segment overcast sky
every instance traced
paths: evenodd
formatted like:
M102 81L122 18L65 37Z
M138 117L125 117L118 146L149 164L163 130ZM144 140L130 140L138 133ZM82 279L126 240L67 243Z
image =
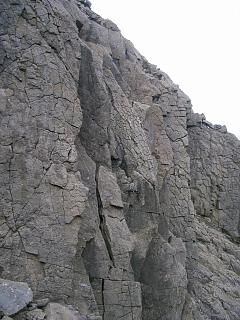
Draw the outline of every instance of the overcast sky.
M191 99L194 111L200 113L204 113L209 121L215 124L225 124L229 131L240 137L240 103L239 99L240 51L240 0L118 0L92 0L92 9L105 18L109 18L117 24L125 37L132 41L135 46L151 63L155 64L169 75Z

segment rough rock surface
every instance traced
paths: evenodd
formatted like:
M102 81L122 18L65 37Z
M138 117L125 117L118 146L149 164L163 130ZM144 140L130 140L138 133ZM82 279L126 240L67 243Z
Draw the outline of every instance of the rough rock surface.
M203 115L193 114L190 100L166 75L141 56L129 41L123 38L118 28L113 22L103 19L77 0L0 0L0 200L0 272L1 278L27 282L34 292L34 302L48 300L71 306L85 319L121 320L240 320L240 261L239 241L240 142L222 126L210 124Z
M84 316L81 316L78 312L67 307L59 304L57 303L49 303L46 309L46 319L49 320L86 320L88 319Z
M46 316L45 312L40 309L35 309L33 310L26 310L21 312L16 315L15 320L22 320L20 319L29 320L42 320L46 319Z
M12 281L0 279L0 311L4 313L3 314L7 315L11 315L15 314L22 309L29 303L31 302L33 298L33 294L31 289L30 289L26 283Z

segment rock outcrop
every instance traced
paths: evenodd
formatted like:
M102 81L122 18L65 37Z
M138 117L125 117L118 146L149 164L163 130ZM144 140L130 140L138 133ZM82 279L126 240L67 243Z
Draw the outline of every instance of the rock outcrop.
M210 124L203 115L193 114L190 100L166 74L147 61L120 32L113 22L103 19L79 0L0 0L0 186L1 200L0 223L0 275L3 279L26 282L33 291L33 307L17 314L15 319L46 319L159 320L236 320L240 318L240 261L239 240L240 142L223 127Z

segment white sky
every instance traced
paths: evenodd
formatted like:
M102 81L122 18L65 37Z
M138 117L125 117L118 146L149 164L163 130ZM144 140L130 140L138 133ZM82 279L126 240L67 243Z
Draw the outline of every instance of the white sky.
M120 0L91 0L93 10L105 18L109 18L118 25L124 36L133 42L135 46L147 59L169 75L191 99L194 111L200 113L204 113L209 121L215 124L225 124L229 131L240 137L240 102L239 98L240 54L240 0Z

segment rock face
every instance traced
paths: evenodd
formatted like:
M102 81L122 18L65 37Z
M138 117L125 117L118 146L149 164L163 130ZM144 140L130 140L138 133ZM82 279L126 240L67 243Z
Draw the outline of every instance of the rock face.
M223 127L210 124L204 116L193 113L190 100L166 75L141 56L129 41L123 38L117 26L109 20L104 20L79 0L0 0L0 188L1 198L0 225L0 274L3 279L27 282L34 292L34 301L58 301L61 305L49 304L44 312L52 314L49 318L65 319L71 313L72 319L135 320L236 320L240 318L240 253L239 249L240 179L240 142ZM68 309L63 305L71 305L78 314ZM33 313L41 317L41 310Z

